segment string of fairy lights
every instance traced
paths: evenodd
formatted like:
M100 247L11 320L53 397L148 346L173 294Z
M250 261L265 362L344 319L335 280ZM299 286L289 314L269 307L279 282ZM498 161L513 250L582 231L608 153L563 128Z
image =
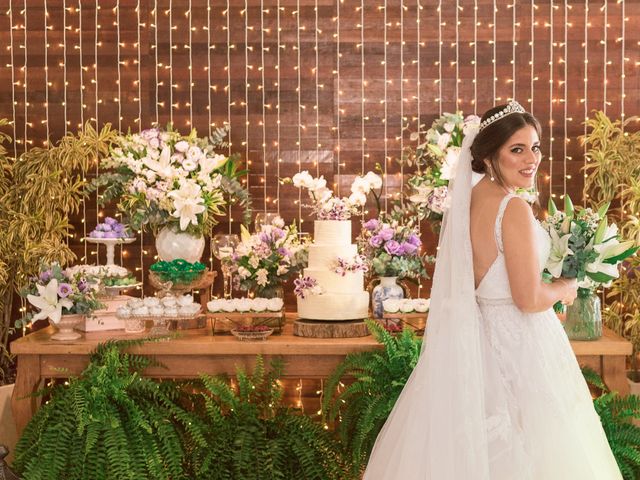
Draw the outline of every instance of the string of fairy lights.
M548 149L547 191L553 196L565 196L578 169L571 161L587 151L574 138L588 130L582 123L595 107L622 119L637 99L626 92L626 77L638 74L639 63L630 61L626 24L638 19L640 12L625 8L625 1L575 4L554 0L543 10L532 0L521 3L493 0L491 12L480 9L477 0L451 3L434 0L378 0L377 16L371 15L371 3L360 0L335 0L334 4L290 2L285 7L280 0L218 4L210 0L205 5L168 0L138 0L125 6L118 0L101 9L98 0L63 0L60 15L51 15L51 0L43 0L44 9L27 8L26 0L9 0L0 29L6 50L0 72L3 76L14 141L12 150L15 157L37 143L47 147L88 118L98 129L109 121L121 131L138 130L171 121L179 128L194 128L211 133L216 124L229 127L229 153L239 153L251 173L244 184L264 196L263 209L281 212L303 223L302 197L280 183L281 178L302 170L309 161L320 175L320 156L333 152L333 184L340 195L340 175L357 175L379 160L385 177L384 208L398 195L406 172L402 166L393 181L390 169L404 146L404 131L408 118L416 119L414 128L449 109L472 106L475 114L489 107L487 97L500 101L506 90L497 82L504 77L511 98L528 97L529 108L547 125ZM121 248L121 262L134 267L141 278L154 253L140 234L139 257ZM82 236L105 213L97 205L82 204ZM504 31L510 31L511 64L499 64L498 52L504 51ZM326 106L325 88L333 89L332 124L324 126ZM463 33L472 17L461 15L465 8L473 8L473 40ZM526 54L529 58L528 81L517 81ZM568 41L582 28L581 55ZM367 134L378 120L383 137L381 142ZM468 41L471 70L463 66L462 48ZM253 74L257 44L260 48L259 77ZM207 44L207 61L196 55L202 42ZM538 78L549 78L549 88L536 89ZM232 233L235 212L228 211L228 229ZM529 43L519 40L524 34L522 25L529 26ZM303 380L295 388L302 408ZM86 35L93 35L93 48L86 52ZM329 73L325 53L331 51L334 59ZM354 101L359 101L359 121L354 123ZM188 27L186 35L179 31L183 14ZM599 97L589 90L592 85L602 85ZM86 105L90 92L93 87L93 111ZM134 105L124 102L129 92L134 92ZM116 38L115 46L105 41L107 32ZM134 18L120 9L135 6ZM327 146L324 131L332 132L332 144ZM435 18L422 14L424 7L436 12ZM422 82L433 78L433 85L422 91ZM547 28L548 35L537 35L536 26ZM201 18L196 8L206 8L206 19ZM280 204L283 194L296 202ZM583 82L570 81L578 70ZM178 70L188 63L188 76ZM91 257L83 241L84 259ZM456 21L447 25L443 13ZM380 38L368 35L370 31L380 31ZM409 39L415 40L415 49L407 47ZM554 184L562 173L562 188ZM91 175L100 173L97 161ZM442 81L454 74L455 82ZM473 89L462 87L471 80ZM400 132L394 125L399 115ZM542 41L548 47L535 49ZM589 30L593 22L601 28Z

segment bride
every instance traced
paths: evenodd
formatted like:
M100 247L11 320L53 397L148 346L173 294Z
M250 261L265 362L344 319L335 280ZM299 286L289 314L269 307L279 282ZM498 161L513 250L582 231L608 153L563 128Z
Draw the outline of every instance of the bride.
M451 205L443 220L428 325L421 357L377 439L364 475L364 480L609 480L622 478L593 405L591 396L565 333L551 306L557 302L572 303L578 289L574 280L561 279L550 284L542 283L541 273L550 251L550 239L544 229L537 223L528 204L514 193L517 188L532 188L541 158L539 122L514 101L485 112L478 132L470 132L465 136L454 182L450 185ZM472 170L486 175L473 187Z

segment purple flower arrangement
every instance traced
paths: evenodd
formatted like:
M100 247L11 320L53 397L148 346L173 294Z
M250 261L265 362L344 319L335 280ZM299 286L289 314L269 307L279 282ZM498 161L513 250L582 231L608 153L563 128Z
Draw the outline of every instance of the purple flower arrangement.
M318 295L322 293L322 289L314 278L309 276L305 276L294 279L294 292L296 296L303 299L310 295Z
M338 257L337 262L334 269L334 272L339 275L344 277L347 273L351 273L360 271L364 273L367 273L369 269L368 263L365 257L361 255L356 255L352 260L341 258L343 257Z
M389 218L384 213L378 218L371 219L364 223L358 242L362 256L368 262L368 266L376 275L384 277L417 278L426 274L425 267L427 256L421 254L422 243L413 220L405 221Z
M97 309L105 307L97 300L97 285L79 273L71 276L67 271L62 270L59 264L55 263L51 265L43 267L37 277L33 277L25 290L21 292L22 296L27 298L28 302L38 310L37 312L28 312L23 318L16 320L16 327L20 328L40 319L48 319L57 324L63 315L70 314L90 314Z
M306 266L308 253L307 244L300 241L295 225L285 226L283 221L279 216L270 225L262 225L258 232L251 234L242 226L242 240L230 256L225 260L226 264L234 277L235 287L247 291L252 290L259 296L266 296L270 294L292 275L297 273Z
M133 238L126 226L111 217L106 217L103 223L98 223L93 231L89 235L90 238L103 238L116 239Z

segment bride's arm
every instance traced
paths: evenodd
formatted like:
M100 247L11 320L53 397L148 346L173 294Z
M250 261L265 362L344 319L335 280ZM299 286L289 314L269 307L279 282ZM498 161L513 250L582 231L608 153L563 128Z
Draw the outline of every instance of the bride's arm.
M519 198L513 198L508 203L503 220L502 229L504 252L509 281L513 300L517 307L524 312L530 313L544 311L552 307L556 302L572 297L572 292L575 288L574 282L562 280L547 284L542 281L539 264L535 219L529 205L523 200Z

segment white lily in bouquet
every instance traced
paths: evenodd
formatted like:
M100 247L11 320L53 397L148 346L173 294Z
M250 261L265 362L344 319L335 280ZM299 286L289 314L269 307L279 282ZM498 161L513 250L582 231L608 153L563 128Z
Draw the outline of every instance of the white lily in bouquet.
M596 213L590 208L575 208L569 196L565 196L565 212L558 210L553 200L549 200L548 215L541 225L549 232L551 239L551 252L546 264L545 272L547 278L574 278L578 280L579 295L584 296L589 295L599 286L608 286L612 280L619 276L619 266L622 261L635 253L638 248L633 241L622 241L615 223L609 224L606 215L609 205L603 205Z
M102 173L92 182L92 187L97 190L100 203L105 204L112 200L118 200L118 208L123 213L128 224L135 230L141 230L148 226L155 232L166 225L183 232L198 235L211 231L216 222L215 217L222 215L228 201L238 201L248 206L248 195L236 179L247 172L237 170L234 158L215 152L225 145L224 138L227 133L225 129L217 129L210 138L200 138L194 129L186 137L169 125L166 129L155 127L136 133L119 136L108 157L101 162Z

